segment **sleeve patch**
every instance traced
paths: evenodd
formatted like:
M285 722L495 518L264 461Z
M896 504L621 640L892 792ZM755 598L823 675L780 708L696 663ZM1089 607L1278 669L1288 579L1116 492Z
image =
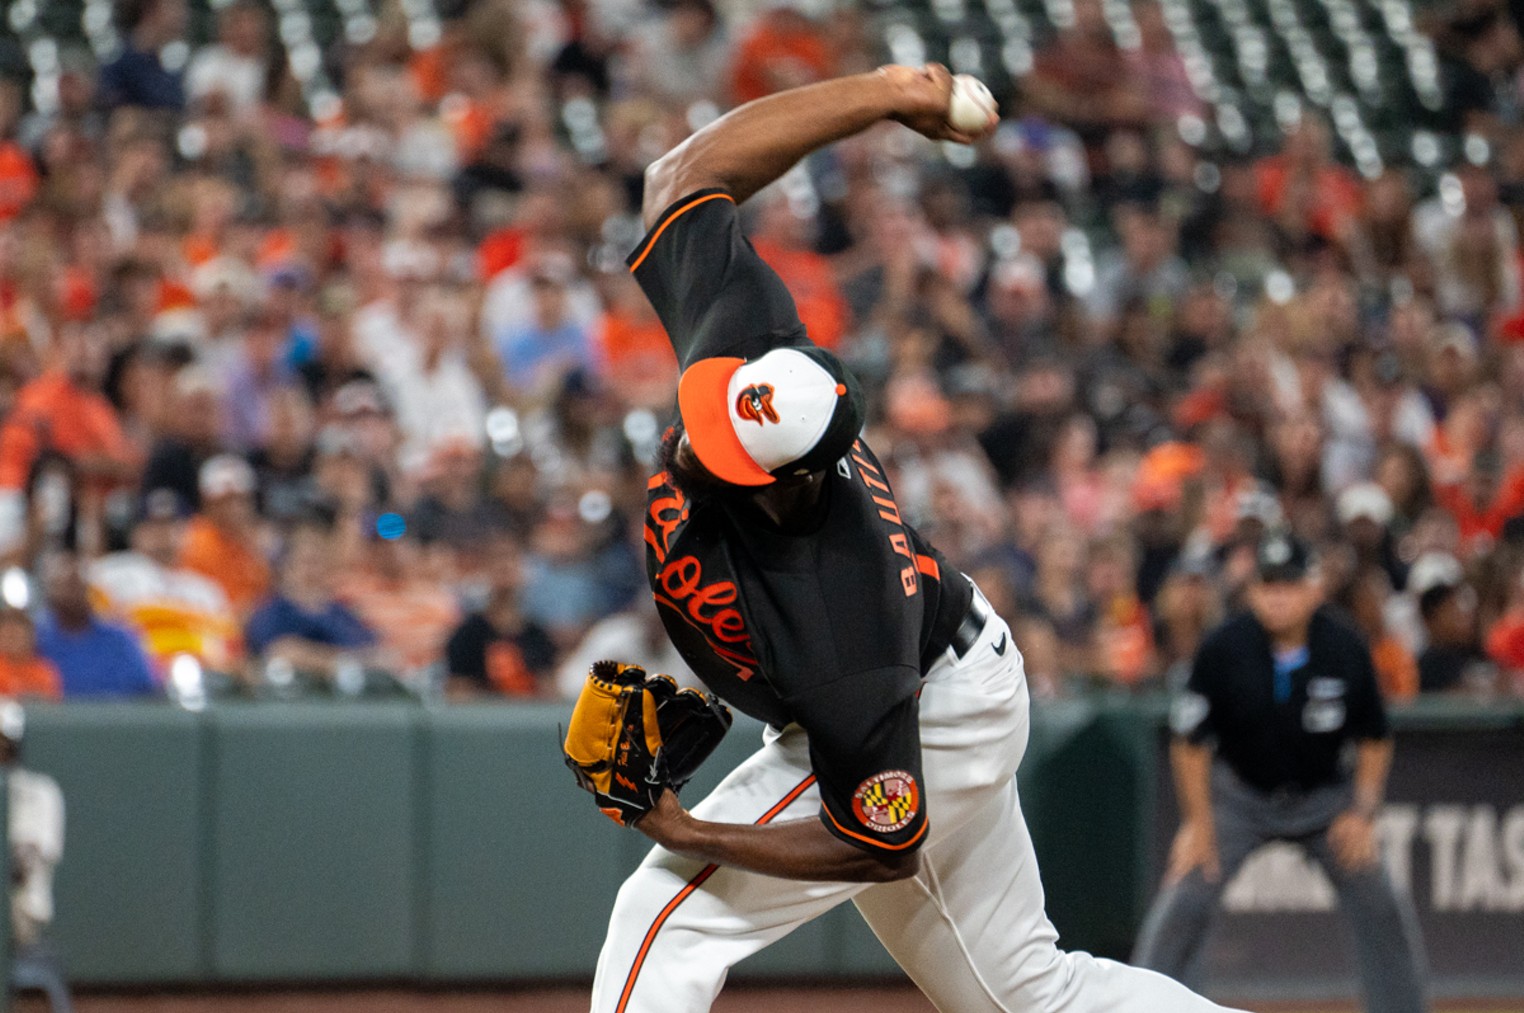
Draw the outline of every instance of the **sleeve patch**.
M913 776L904 770L891 770L878 773L864 780L853 794L852 805L855 816L868 830L882 834L889 834L903 829L915 819L919 811L919 789Z

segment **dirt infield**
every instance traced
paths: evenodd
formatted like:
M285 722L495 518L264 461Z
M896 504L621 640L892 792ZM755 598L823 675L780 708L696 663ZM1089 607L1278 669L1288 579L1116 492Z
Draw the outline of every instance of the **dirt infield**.
M585 1013L588 1004L586 988L555 988L484 992L384 991L253 992L163 995L85 995L76 1002L78 1013ZM936 1013L930 1003L913 988L875 987L791 988L729 988L716 1004L713 1013L907 1013ZM1306 1004L1255 1005L1263 1013L1355 1013L1357 1005L1329 1006ZM1436 1013L1524 1013L1524 1003L1487 1004L1437 1006ZM43 1013L47 1007L40 999L26 997L14 1004L14 1013Z

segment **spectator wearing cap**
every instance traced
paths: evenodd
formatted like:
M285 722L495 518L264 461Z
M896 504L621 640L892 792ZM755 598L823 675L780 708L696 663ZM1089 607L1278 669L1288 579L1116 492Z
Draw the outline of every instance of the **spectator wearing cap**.
M242 651L236 614L221 587L201 574L179 566L179 558L184 539L186 507L174 491L162 488L144 495L131 533L129 550L104 555L89 568L88 579L95 599L105 615L121 620L134 630L161 680L176 655L189 655L212 672L231 673Z
M485 567L488 588L487 599L481 610L468 616L452 633L446 647L448 678L445 689L450 697L461 699L490 693L523 698L552 694L550 679L557 656L556 644L542 626L525 617L520 605L525 580L519 548L511 538L500 536L489 542Z
M23 610L6 607L0 610L0 697L39 697L56 700L62 696L60 677L57 668L45 656L40 656L37 647L36 629L30 616Z
M1419 683L1422 693L1475 692L1490 690L1496 675L1480 648L1476 593L1467 580L1462 565L1454 556L1440 552L1428 552L1416 559L1409 575L1408 590L1416 602L1427 643L1418 656Z
M116 19L126 41L116 58L102 67L99 80L101 100L108 108L125 106L177 112L184 108L186 100L180 71L168 69L161 60L160 52L166 45L180 40L186 26L187 6L184 0L123 0L115 5Z
M254 508L255 474L248 462L236 455L222 454L208 460L201 468L198 483L202 508L188 523L180 556L180 566L206 576L221 587L238 615L247 615L267 595L271 584L270 567L259 544L258 516Z
M70 552L58 552L44 558L40 568L46 607L37 627L38 651L57 668L65 698L147 696L160 691L147 659L133 632L120 624L103 620L95 612L79 558Z
M275 592L254 611L245 627L245 641L251 660L264 663L276 658L290 663L297 671L331 678L346 659L382 661L373 649L377 643L376 634L352 611L334 597L333 589L338 563L333 534L326 524L304 519L289 533L280 563L280 576Z
M1182 816L1162 889L1146 919L1133 962L1180 979L1201 949L1219 896L1251 853L1270 840L1296 843L1328 874L1355 931L1361 976L1369 1008L1387 1013L1424 1013L1427 1007L1423 950L1411 905L1395 891L1381 863L1376 830L1392 754L1390 730L1368 650L1359 634L1322 603L1321 580L1304 545L1279 532L1266 536L1255 549L1255 576L1247 595L1250 609L1214 630L1198 649L1187 685L1173 707L1171 759ZM1352 770L1344 761L1348 743L1356 748Z
M1348 487L1339 494L1335 504L1335 512L1344 537L1355 554L1357 568L1375 566L1385 573L1391 588L1404 587L1407 579L1407 568L1398 555L1388 527L1393 519L1395 511L1390 497L1382 486L1374 482L1361 482Z

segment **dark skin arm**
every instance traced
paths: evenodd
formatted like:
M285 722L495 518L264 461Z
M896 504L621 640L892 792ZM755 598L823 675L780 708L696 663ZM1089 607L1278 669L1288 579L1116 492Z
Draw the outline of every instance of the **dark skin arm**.
M673 201L697 190L719 186L741 203L777 179L808 154L887 119L897 121L930 138L972 143L984 135L955 131L946 121L952 86L952 75L938 63L919 68L891 65L872 72L834 79L782 92L742 105L687 139L646 169L643 219L648 229ZM992 115L989 129L998 121Z
M811 818L761 825L719 823L699 820L683 809L675 794L667 790L654 809L635 824L636 829L671 852L696 860L791 880L842 882L886 882L912 877L919 869L918 852L869 852L850 845L831 834L819 820Z

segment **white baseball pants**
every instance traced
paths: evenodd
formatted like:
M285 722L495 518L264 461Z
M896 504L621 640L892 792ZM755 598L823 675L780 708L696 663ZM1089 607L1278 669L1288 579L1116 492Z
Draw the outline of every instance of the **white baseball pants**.
M1204 1013L1223 1010L1162 975L1057 948L1057 932L1047 918L1033 847L1022 816L1014 776L1029 736L1029 701L1021 659L1004 621L992 616L976 643L960 661L950 650L932 669L920 697L920 722L926 802L930 826L916 877L886 884L799 882L695 862L656 847L621 888L597 967L591 1013L701 1013L710 1009L732 965L850 898L889 952L942 1013ZM766 733L763 745L692 811L703 820L756 823L817 817L820 800L810 771L806 735L796 726Z

